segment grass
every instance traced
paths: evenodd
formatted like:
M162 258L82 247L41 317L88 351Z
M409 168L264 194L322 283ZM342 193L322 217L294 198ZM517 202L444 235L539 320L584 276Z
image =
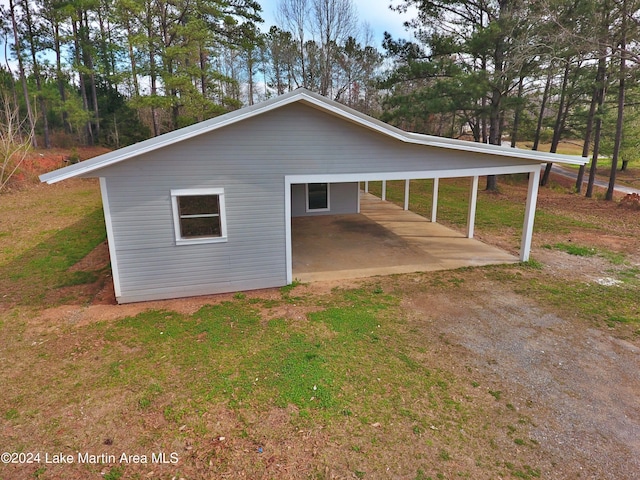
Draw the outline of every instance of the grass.
M164 426L153 433L166 441L179 441L183 431L202 439L220 435L215 419L225 410L232 412L238 420L226 432L248 445L256 442L266 450L274 447L260 439L253 422L245 417L268 417L275 408L288 413L282 436L294 425L295 430L323 429L337 442L348 435L355 466L352 473L378 471L377 456L384 457L400 439L431 437L437 457L446 462L457 456L455 433L458 429L479 430L458 398L469 382L460 383L446 372L436 371L419 361L404 339L404 321L399 315L397 295L379 293L379 285L373 284L361 288L335 291L317 300L298 296L299 302L312 304L307 320L302 322L280 317L266 319L264 313L289 302L284 298L267 306L251 298L239 298L205 307L190 315L156 309L112 322L100 322L73 330L73 344L66 343L67 334L53 337L31 349L32 356L21 359L23 367L31 372L29 386L1 401L5 420L20 428L28 423L44 432L56 432L56 441L73 444L74 428L64 412L69 406L89 412L100 408L102 421L108 425L124 415L145 418L161 418ZM43 398L55 407L43 417L30 418L29 409ZM19 323L12 322L2 333L14 339L25 333ZM16 341L6 355L18 354L24 344ZM119 433L108 427L101 435L116 439ZM44 371L36 367L46 357L52 366ZM129 445L130 450L145 449L144 435L137 445ZM113 478L127 470L123 465L110 471ZM90 442L82 448L104 448ZM108 398L120 398L110 408ZM6 448L20 448L10 443Z
M24 451L35 448L51 451L180 452L180 466L107 465L100 468L75 464L75 477L144 478L194 478L239 471L247 478L282 478L276 466L285 459L298 459L299 475L318 479L334 473L336 477L377 478L393 473L401 478L542 478L546 472L539 464L538 447L521 421L523 405L505 389L478 377L469 364L460 370L448 369L456 362L464 366L467 360L444 356L441 350L460 351L445 338L431 339L410 323L411 301L437 290L463 295L484 282L497 282L561 315L578 316L591 326L638 329L640 268L626 263L623 254L589 246L550 241L548 248L610 262L615 285L603 285L577 277L570 281L550 275L542 262L443 272L425 276L421 285L403 277L387 277L349 288L314 294L298 282L269 294L239 293L203 306L191 314L157 308L121 318L78 325L38 320L37 313L25 313L24 305L50 306L50 294L95 281L101 272L73 272L71 268L105 238L101 211L92 205L75 221L26 246L0 268L0 285L18 306L0 313L4 365L0 403L4 432L0 438L6 449ZM521 228L523 205L500 195L480 195L481 226L492 233ZM465 222L468 185L461 182L441 182L441 216L456 222ZM596 223L542 210L541 231L604 231ZM430 182L412 182L412 208L430 213ZM66 470L34 465L27 478L64 478ZM399 201L403 192L403 183L390 182L389 195Z
M581 156L583 147L579 141L561 141L558 146L557 152L558 154L575 155ZM551 143L541 143L538 147L539 151L549 152L551 147ZM533 145L531 142L518 142L518 148L531 149Z
M596 324L605 324L612 327L617 323L624 323L640 325L640 306L637 301L640 288L640 281L637 277L619 285L602 285L595 282L583 282L579 281L567 282L544 283L539 281L531 281L527 287L528 291L538 297L544 302L552 305L557 309L565 312L570 315L577 315Z
M68 270L87 255L106 238L102 209L96 208L75 223L54 233L41 242L0 267L0 285L5 292L10 292L10 299L18 304L29 305L42 304L47 297L47 293L58 288L96 282L99 272L72 271Z
M577 245L573 244L557 243L553 245L543 245L543 248L552 249L563 251L571 255L586 257L591 257L596 255L597 251L595 248L591 247Z
M135 388L138 408L148 409L153 405L166 405L168 392L174 392L173 383L188 385L188 397L192 403L222 403L233 409L249 407L258 409L273 405L284 408L290 405L297 407L299 417L323 420L344 416L346 410L362 418L373 416L366 403L357 401L364 391L377 392L380 386L371 382L370 375L387 378L385 385L395 388L436 388L446 394L445 381L411 361L405 352L390 347L383 340L392 337L391 327L385 322L385 313L395 305L396 299L373 293L374 287L369 290L355 290L334 295L331 299L332 306L309 314L309 321L301 326L281 317L264 322L258 313L259 305L241 299L203 308L191 316L178 315L173 312L152 311L121 320L110 326L98 325L97 329L103 329L105 368L95 376L98 385ZM187 416L193 413L184 397L171 393L172 410L188 409ZM408 375L394 379L392 372L404 367ZM176 367L187 373L184 378L177 378L173 372ZM354 357L363 373L352 371ZM137 353L124 355L118 353L125 349ZM146 378L153 378L153 383L147 383Z
M606 249L598 248L591 246L579 245L571 243L564 243L543 244L542 247L549 250L557 250L562 251L571 255L582 257L600 257L606 260L614 266L622 266L626 264L626 257L624 253L616 252Z
M523 224L525 199L524 195L514 201L513 197L485 192L480 185L475 222L476 230L490 234L510 234L514 245L518 244ZM470 186L468 179L444 179L439 182L438 211L438 222L464 230L467 222L468 202ZM596 231L600 228L596 223L578 219L568 215L538 210L534 227L534 233L568 233L577 228ZM413 180L410 185L410 196L409 201L411 210L430 219L431 213L433 180ZM399 205L404 205L404 181L387 181L387 199ZM524 184L527 179L524 175L500 176L499 184L513 185ZM377 196L381 196L381 182L369 182L369 191Z

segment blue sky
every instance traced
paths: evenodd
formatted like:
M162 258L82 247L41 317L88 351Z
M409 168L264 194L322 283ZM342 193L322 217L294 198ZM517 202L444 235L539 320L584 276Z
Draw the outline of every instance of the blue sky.
M404 29L403 23L408 20L412 19L415 14L415 9L403 15L388 8L390 4L397 5L402 4L401 0L352 0L358 12L361 22L367 22L373 31L376 39L376 45L380 50L384 32L387 31L395 38L404 38L409 39L412 35ZM275 13L279 0L258 0L262 7L263 11L262 15L265 21L265 26L275 24Z

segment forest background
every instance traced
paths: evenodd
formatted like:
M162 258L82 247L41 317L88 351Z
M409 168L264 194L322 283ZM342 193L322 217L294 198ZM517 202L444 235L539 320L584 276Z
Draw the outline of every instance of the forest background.
M389 16L414 13L406 24L408 40L385 33L382 45L377 45L372 29L361 22L352 0L278 0L276 7L276 26L265 27L260 0L4 0L0 8L0 43L7 61L0 68L1 103L0 134L14 147L3 147L1 185L13 168L6 153L17 145L42 148L99 145L117 148L213 117L301 87L306 88L406 130L488 143L557 151L562 139L574 142L579 153L590 158L591 173L586 194L591 197L597 161L611 162L608 198L612 198L616 172L637 161L640 133L638 66L640 62L640 0L485 0L453 1L395 0L390 6ZM487 179L487 189L496 189L495 178ZM575 185L578 191L582 188L583 168Z

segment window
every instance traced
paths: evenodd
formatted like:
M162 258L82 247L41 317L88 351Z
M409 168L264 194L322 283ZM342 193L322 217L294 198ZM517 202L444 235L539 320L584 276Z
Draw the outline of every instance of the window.
M176 244L180 245L191 244L223 242L227 240L224 194L224 189L193 189L189 190L172 190L171 192Z
M329 193L329 183L311 183L306 185L307 193L307 211L326 211L330 210Z

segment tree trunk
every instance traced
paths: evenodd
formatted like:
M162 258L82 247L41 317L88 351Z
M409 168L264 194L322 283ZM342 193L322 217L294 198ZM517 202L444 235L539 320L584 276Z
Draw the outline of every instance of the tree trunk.
M254 87L255 89L254 80L254 66L255 60L253 55L252 46L247 46L247 72L248 76L247 80L248 84L248 102L249 106L254 105Z
M595 120L594 143L589 179L585 196L588 198L592 197L595 178L597 171L597 163L599 152L601 134L602 120L602 108L604 101L604 87L600 90L600 94L598 100L598 115Z
M74 40L76 69L81 70L80 46L79 29L75 19L72 18L71 21ZM85 76L81 71L79 71L78 78L82 101L84 110L88 112L89 111L89 107L86 89ZM87 121L85 127L88 145L93 146L94 142L93 130L91 126L91 122Z
M493 79L493 84L489 108L489 143L495 145L501 145L502 125L502 116L503 94L506 90L504 82L506 82L505 67L505 33L501 32L497 37L495 41L495 47L493 51L493 62L494 66ZM501 18L508 17L510 13L511 5L508 0L500 0L499 5ZM487 175L486 191L497 191L497 177L494 175Z
M25 102L31 131L35 132L35 119L31 105L27 84L20 46L20 39L18 35L18 27L15 14L15 7L13 0L9 0L10 15L14 32L14 38L16 54L18 62L19 71L22 87ZM32 135L32 144L34 148L38 147L36 136Z
M560 98L558 106L558 110L554 127L554 131L552 141L550 148L550 153L556 153L564 126L566 118L565 113L566 108L564 104L568 103L566 98L571 61L567 58L564 72ZM552 163L547 163L539 185L544 186L548 184L549 179L552 167Z
M48 149L51 147L49 135L49 129L46 104L42 91L42 81L40 73L40 67L36 55L37 49L35 43L35 35L33 27L32 19L28 0L23 0L23 8L25 13L29 47L30 47L33 69L33 75L36 81L37 97L42 117L44 144L44 148Z
M540 140L542 125L544 118L544 114L546 109L546 105L549 97L551 86L551 82L553 74L553 67L554 69L553 62L549 67L548 73L540 109L538 117L537 125L535 135L534 142L532 150L538 150Z
M56 58L56 78L59 94L63 105L62 114L62 121L65 133L71 133L71 126L69 122L67 109L65 105L66 101L66 94L65 81L63 77L62 64L62 59L60 35L59 23L58 23L57 19L52 19L53 24L54 42L54 47Z
M84 65L89 72L90 72L89 77L91 91L92 109L94 113L94 119L95 125L93 135L95 140L99 139L100 129L99 106L97 96L97 90L95 76L95 71L93 57L88 47L90 44L89 31L90 27L86 10L84 12L84 25L81 30L82 34L82 39L83 45L82 49Z
M560 97L556 119L554 126L554 131L550 150L551 154L556 152L560 141L564 125L563 118L565 107L570 69L571 64L570 59L566 59L566 63L563 78Z
M514 148L516 147L521 114L522 110L522 105L521 105L523 93L524 85L524 76L521 74L518 84L518 91L517 96L518 102L516 106L513 125L511 136L511 147Z
M134 98L139 96L140 92L138 80L137 64L135 56L133 41L133 35L131 29L131 22L129 16L127 12L125 21L125 25L127 33L127 38L129 59L131 68L131 78L133 86L133 96Z
M593 132L594 120L598 105L599 99L604 87L604 82L606 71L606 59L604 56L600 55L596 77L596 81L588 115L584 142L583 146L582 157L587 158L589 155L589 149ZM577 177L575 189L577 193L581 193L586 168L585 165L581 165Z
M618 102L618 111L614 147L608 187L606 194L605 199L609 201L613 199L617 172L617 167L622 143L624 123L624 114L625 92L627 68L626 67L626 50L627 44L626 40L627 30L627 1L623 0L622 7L622 19L620 49L619 83Z
M200 83L202 96L206 99L207 97L207 82L208 84L207 77L207 55L206 51L202 47L200 44L199 49L199 53L200 75Z
M501 132L500 118L501 119L500 113L502 92L497 88L494 87L491 100L490 109L490 118L489 143L493 145L501 145L501 140L500 136ZM486 190L488 191L497 191L497 177L494 175L487 175Z
M153 132L154 137L160 135L160 130L157 110L155 105L157 94L157 71L155 43L153 25L152 6L150 2L147 2L146 7L147 16L145 20L146 24L149 59L150 97L151 95L151 112Z

